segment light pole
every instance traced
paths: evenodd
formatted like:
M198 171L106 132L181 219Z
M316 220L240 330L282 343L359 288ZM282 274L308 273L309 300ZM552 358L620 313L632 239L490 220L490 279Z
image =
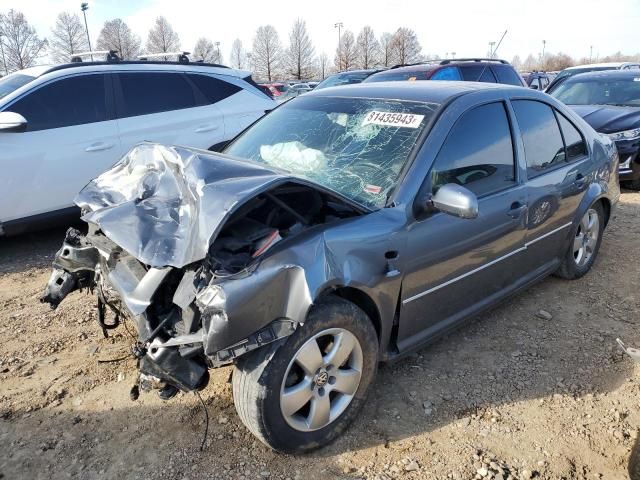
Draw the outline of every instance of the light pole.
M8 75L8 69L4 53L2 35L0 35L0 51L2 56L2 60L5 72L5 76Z
M546 44L546 40L542 40L543 47L542 50L542 70L545 70L545 54Z
M220 51L220 42L216 40L215 45L217 49L217 63L223 63L221 62Z
M87 38L89 47L89 51L92 51L91 47L90 38L87 22L86 15L86 11L89 8L88 3L84 2L82 3L81 4L81 10L83 13L84 19ZM91 59L93 62L93 56L91 53Z
M491 41L490 43L489 41L489 51L490 53L489 58L491 58L492 60L494 53L494 47L496 43L495 41Z
M334 28L338 28L338 51L339 69L342 70L341 41L341 28L343 27L343 23L342 22L338 22L334 24Z
M590 55L589 59L590 63L592 63L593 51L593 46L590 46Z

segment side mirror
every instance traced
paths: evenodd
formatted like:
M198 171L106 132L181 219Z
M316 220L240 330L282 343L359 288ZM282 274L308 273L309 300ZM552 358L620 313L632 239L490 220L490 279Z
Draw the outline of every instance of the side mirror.
M538 84L533 83L533 84L530 85L530 88L536 90L540 89L539 88Z
M24 132L27 127L27 120L21 115L17 113L11 112L0 112L0 132Z
M476 195L466 188L456 184L449 183L441 186L431 200L433 206L444 213L461 218L468 219L473 219L478 217L478 201Z

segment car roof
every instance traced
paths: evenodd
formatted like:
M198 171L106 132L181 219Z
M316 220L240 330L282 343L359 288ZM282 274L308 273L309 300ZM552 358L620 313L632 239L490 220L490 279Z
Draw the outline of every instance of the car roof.
M529 90L522 87L513 86L501 84L461 81L413 82L406 82L389 81L385 82L364 83L331 87L306 93L304 97L319 96L369 98L376 98L393 100L442 103L461 94L490 89L511 89Z
M594 71L577 74L570 77L564 83L570 83L582 80L594 79L613 80L619 79L638 78L640 82L640 70L621 70L613 69L615 70Z
M251 72L222 66L204 65L196 62L192 63L164 62L138 61L123 61L121 62L78 62L63 64L39 66L18 71L17 73L39 77L49 74L68 74L79 73L87 71L114 71L112 70L124 71L128 70L133 71L184 71L215 74L244 78L251 75Z
M604 68L608 67L613 68L619 68L625 65L638 65L637 63L631 62L606 62L602 63L597 63L581 65L576 66L568 67L564 70L573 70L585 68Z

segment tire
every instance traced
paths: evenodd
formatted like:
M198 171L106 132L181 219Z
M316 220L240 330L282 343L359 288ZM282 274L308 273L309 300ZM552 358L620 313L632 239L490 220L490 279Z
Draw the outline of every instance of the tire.
M573 280L584 276L591 268L598 254L603 234L605 222L606 221L603 208L601 202L595 202L587 211L581 220L572 232L572 240L562 262L555 275L561 278ZM583 245L582 254L576 252L579 252L578 244L580 236L584 234L585 228L590 236ZM594 225L586 229L594 215L597 220L597 227ZM597 234L597 238L593 238L593 234Z
M242 422L262 442L276 451L292 454L307 452L324 446L336 439L353 421L362 407L377 370L378 352L378 338L370 319L360 308L341 298L332 295L312 308L305 323L283 342L273 344L239 358L235 366L232 380L234 404ZM331 357L342 366L324 365ZM307 373L314 369L318 359L322 360L322 366L313 373ZM328 401L330 416L324 415ZM359 368L359 382L355 381ZM285 416L285 405L290 407ZM308 397L307 403L301 403ZM302 407L296 410L299 403Z

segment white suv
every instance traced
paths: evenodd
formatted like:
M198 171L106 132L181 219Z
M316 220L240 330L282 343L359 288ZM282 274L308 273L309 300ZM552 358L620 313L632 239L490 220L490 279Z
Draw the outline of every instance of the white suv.
M73 197L86 183L113 165L136 143L147 141L216 150L276 105L275 101L266 96L253 82L249 72L198 63L124 61L76 63L25 69L0 79L0 235L21 232L26 226L78 211L73 206Z

